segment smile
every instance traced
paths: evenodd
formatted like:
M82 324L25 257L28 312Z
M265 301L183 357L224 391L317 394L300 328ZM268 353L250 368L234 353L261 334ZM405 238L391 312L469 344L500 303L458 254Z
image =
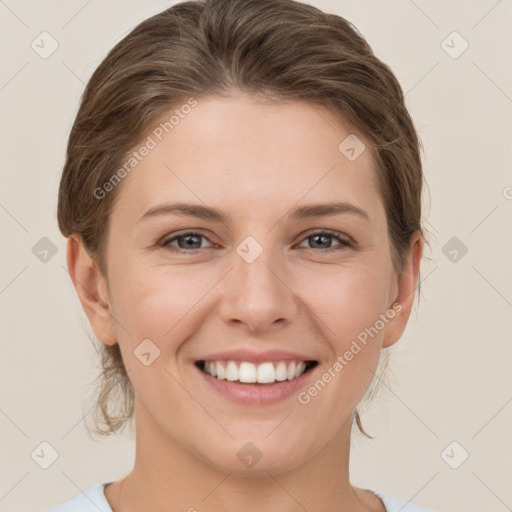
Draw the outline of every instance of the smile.
M245 361L231 361L197 361L196 365L206 374L219 380L226 380L231 382L259 384L273 384L277 382L291 381L298 378L312 368L317 365L317 361L304 361L296 360L264 362L257 364Z

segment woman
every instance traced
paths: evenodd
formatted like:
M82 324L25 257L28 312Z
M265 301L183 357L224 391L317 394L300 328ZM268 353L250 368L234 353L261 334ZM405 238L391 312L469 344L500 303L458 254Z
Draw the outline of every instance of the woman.
M349 474L350 439L353 422L364 433L357 407L378 380L375 376L387 351L403 334L414 300L423 246L421 219L422 170L418 137L404 103L402 89L390 69L378 59L356 29L344 19L291 0L206 0L180 3L141 23L110 52L88 82L71 134L59 192L58 217L60 230L68 238L67 261L76 291L103 350L103 381L98 403L104 434L115 433L134 416L136 429L136 458L133 470L121 481L100 483L51 512L106 510L117 512L174 510L205 511L422 511L416 505L351 485ZM118 392L123 398L121 411L112 412Z

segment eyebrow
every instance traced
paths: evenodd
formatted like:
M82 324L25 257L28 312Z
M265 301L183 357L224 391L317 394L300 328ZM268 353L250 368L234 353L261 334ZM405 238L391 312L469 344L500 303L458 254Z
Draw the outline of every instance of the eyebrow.
M189 216L221 223L227 224L231 222L231 216L220 210L202 205L186 203L164 203L151 208L142 215L138 222L154 217L164 215L172 215ZM336 201L336 202L313 204L296 207L289 212L286 216L289 220L314 218L323 216L343 214L349 213L358 215L368 221L370 221L369 216L366 211L356 206L346 202Z

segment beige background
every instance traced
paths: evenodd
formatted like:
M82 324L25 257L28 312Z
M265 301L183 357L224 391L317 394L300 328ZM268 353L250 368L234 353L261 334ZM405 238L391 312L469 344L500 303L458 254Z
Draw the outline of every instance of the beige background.
M512 0L446 1L315 0L312 4L348 18L362 32L380 58L391 66L403 86L408 105L425 147L424 163L431 198L426 197L425 222L431 233L431 262L424 261L422 299L391 359L390 383L363 418L368 430L378 436L372 441L354 437L352 483L410 500L438 511L497 512L512 510L512 442L511 311L512 307L510 218L512 207L511 149L512 145ZM85 432L83 418L93 406L87 399L98 362L87 333L87 322L65 267L65 242L56 225L56 196L67 138L85 82L113 44L145 18L172 4L164 1L120 0L1 1L0 5L2 62L0 73L1 155L0 223L2 228L0 402L0 511L37 511L63 501L98 482L115 480L132 469L134 446L128 435L93 442ZM48 469L42 469L30 456L43 440L51 444L60 456ZM30 46L42 31L47 31L60 45L51 56L43 60ZM470 45L457 59L447 54L441 42L456 30ZM31 250L45 236L56 246L58 252L43 264ZM454 236L469 250L454 263L441 249ZM460 459L464 449L470 456L457 470L449 467ZM448 38L452 54L461 48L462 40ZM455 440L458 444L442 458L442 452Z

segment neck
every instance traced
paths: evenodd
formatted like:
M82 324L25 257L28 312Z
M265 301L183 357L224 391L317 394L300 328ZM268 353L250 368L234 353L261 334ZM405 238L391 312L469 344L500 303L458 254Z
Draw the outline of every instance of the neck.
M215 467L167 436L150 417L140 403L136 416L136 460L132 471L123 481L112 484L105 489L105 494L114 512L130 512L138 510L168 511L171 504L172 509L193 512L219 512L227 510L243 510L247 512L255 512L264 509L269 512L321 511L326 512L359 512L371 510L384 510L379 499L351 486L349 479L349 465L350 437L352 418L348 418L330 442L321 448L314 457L286 472L264 469L244 474Z

